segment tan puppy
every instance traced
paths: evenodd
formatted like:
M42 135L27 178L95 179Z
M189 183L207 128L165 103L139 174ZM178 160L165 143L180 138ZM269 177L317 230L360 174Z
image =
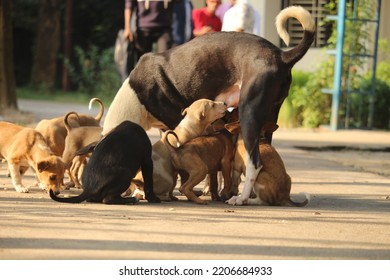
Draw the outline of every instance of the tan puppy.
M310 198L308 194L304 194L306 198L303 202L295 202L290 199L291 183L291 178L287 173L283 162L280 156L274 148L274 147L267 143L265 138L261 138L259 148L263 162L263 166L255 182L253 191L257 198L249 198L246 204L253 205L289 206L296 206L301 207L307 205ZM241 181L241 175L245 174L246 168L247 155L242 137L240 135L236 145L236 150L234 158L232 181L232 188L234 193L238 194L238 187ZM262 134L274 132L278 127L276 124L268 123L262 128ZM234 125L226 125L229 131L237 133L239 132L239 123L235 123Z
M224 188L220 194L228 198L231 190L231 164L234 154L234 148L231 134L225 130L213 135L198 137L193 139L181 146L173 145L169 139L169 135L177 136L173 131L168 131L164 133L163 138L165 144L170 151L173 165L178 171L181 176L182 182L179 191L185 195L190 200L200 204L207 204L207 202L197 197L192 189L203 180L210 173L210 181L217 182L217 172L222 171L224 182ZM216 190L218 186L214 183L210 183L210 190L213 195L218 196Z
M0 122L0 156L7 161L9 170L13 185L17 192L27 192L30 190L22 184L22 176L30 166L33 168L39 181L41 188L47 190L52 189L55 193L59 193L65 170L63 161L52 153L43 136L38 132L31 128L27 128L6 122Z
M217 102L206 99L201 99L194 102L181 113L185 117L174 130L180 141L180 143L184 143L200 135L202 135L207 127L216 120L221 118L224 116L227 109L226 105L222 102ZM152 146L153 174L154 193L162 200L178 200L173 195L173 191L176 185L176 181L177 175L171 161L170 153L162 139L161 139ZM138 187L142 186L143 181L140 173L139 172L133 181Z
M58 117L51 120L45 119L40 121L35 128L38 131L43 135L54 154L58 156L62 156L64 151L65 145L65 139L67 135L67 131L64 124L64 117ZM80 114L78 120L76 116L70 116L69 121L72 127L87 126L100 126L100 121L103 116L104 112L104 106L101 100L97 98L92 98L89 104L90 109L94 101L98 102L100 106L100 110L96 117L88 116L90 115Z
M67 132L67 135L65 139L65 147L62 156L66 168L69 172L70 179L75 185L75 187L80 188L81 184L79 180L79 170L85 165L86 161L86 156L76 156L77 152L81 149L87 146L92 143L100 141L102 137L102 127L98 126L82 126L73 128L69 123L68 119L71 115L75 116L78 121L80 119L79 115L75 112L69 112L64 118L64 125Z

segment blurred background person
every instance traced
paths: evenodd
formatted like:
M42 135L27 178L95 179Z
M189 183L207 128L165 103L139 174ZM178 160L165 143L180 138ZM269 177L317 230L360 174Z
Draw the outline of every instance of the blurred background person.
M218 6L218 7L215 13L217 17L219 17L222 23L223 23L223 19L224 15L228 9L230 9L233 5L234 0L227 0L227 1Z
M153 46L155 43L157 52L162 52L172 47L173 42L172 35L173 1L169 0L125 0L124 21L124 31L123 36L134 44L129 44L128 63L127 68L129 74L136 62L142 55L153 50ZM131 22L134 16L136 17L135 22L136 33L132 28ZM135 60L132 64L129 60L135 52L136 56Z
M215 15L216 10L221 3L221 0L206 0L205 2L206 6L202 8L198 9L194 9L192 13L192 17L194 25L193 35L196 37L211 32L221 31L222 25L220 18Z
M231 31L252 33L254 32L255 24L255 10L249 2L249 0L230 0L233 6L225 12L223 19L222 27L221 31Z
M173 41L174 45L179 45L185 43L193 38L193 27L192 14L193 6L191 0L180 0L174 4L173 8L172 31Z

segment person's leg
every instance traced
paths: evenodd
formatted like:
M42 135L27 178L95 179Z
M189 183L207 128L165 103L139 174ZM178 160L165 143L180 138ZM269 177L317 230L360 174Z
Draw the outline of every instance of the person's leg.
M171 48L173 43L173 41L171 31L170 29L165 29L167 30L161 30L163 31L159 32L157 42L157 52L163 52Z
M136 46L138 57L138 59L144 54L152 51L153 40L152 36L152 32L144 30L139 30L138 28L137 33Z

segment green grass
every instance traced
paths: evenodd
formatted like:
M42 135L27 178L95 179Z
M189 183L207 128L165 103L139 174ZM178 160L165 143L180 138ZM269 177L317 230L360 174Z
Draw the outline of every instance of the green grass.
M67 92L58 90L52 91L25 87L23 88L17 88L16 93L18 98L34 100L48 100L60 102L87 104L92 97L87 94L79 92Z
M95 97L100 98L103 102L107 109L112 101L113 97L102 96L96 95L98 96L92 96L86 93L80 92L79 91L75 92L69 92L58 90L51 90L39 89L28 87L16 88L17 99L41 100L46 100L65 103L88 104L91 99Z

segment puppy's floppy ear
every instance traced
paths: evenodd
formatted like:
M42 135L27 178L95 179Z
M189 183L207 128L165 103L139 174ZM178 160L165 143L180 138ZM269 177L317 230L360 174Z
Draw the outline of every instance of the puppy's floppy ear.
M226 129L232 134L238 134L240 131L240 121L238 121L240 120L229 123L225 124L225 129Z
M205 118L206 114L206 109L208 106L208 104L203 104L202 106L202 110L198 112L197 117L196 115L197 119L202 120Z
M187 113L187 108L183 110L181 115L184 117Z
M46 161L42 161L38 163L37 166L38 172L40 172L40 173L46 170L50 167L50 162Z

